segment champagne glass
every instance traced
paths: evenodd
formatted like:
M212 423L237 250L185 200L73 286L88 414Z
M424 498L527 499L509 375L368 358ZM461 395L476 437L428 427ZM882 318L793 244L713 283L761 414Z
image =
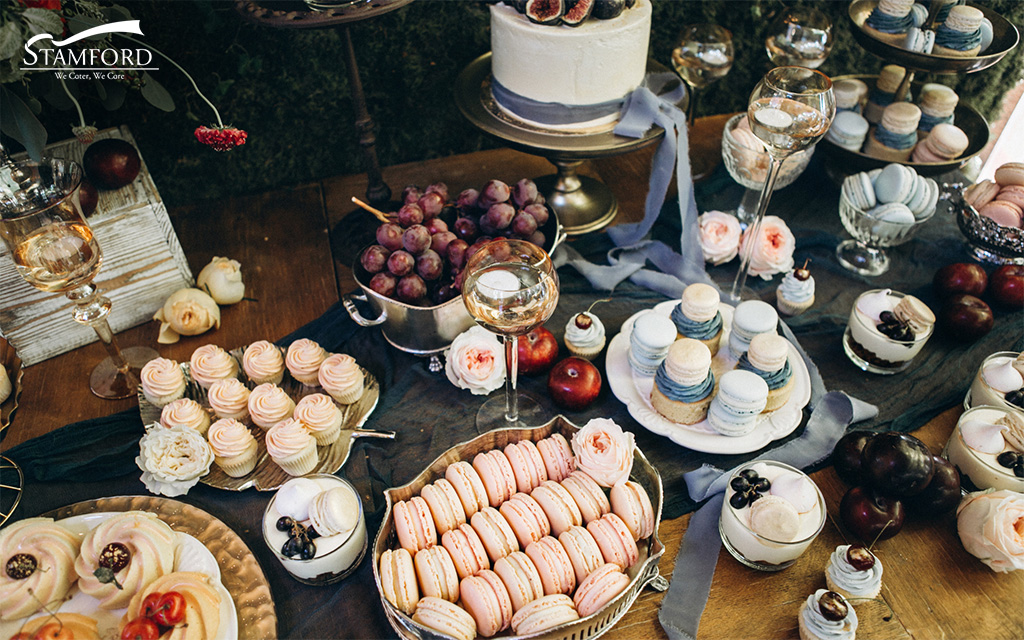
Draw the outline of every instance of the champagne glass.
M816 70L827 58L830 53L833 42L832 25L830 19L815 6L805 6L786 9L771 25L765 44L768 57L775 66L800 66Z
M751 241L744 243L739 270L727 300L735 305L740 301L754 247L783 162L788 157L813 145L825 135L835 115L835 104L831 80L821 72L801 67L786 66L773 69L766 74L754 89L749 100L747 115L749 124L754 135L761 140L769 157L768 173L762 188L754 221L748 229Z
M547 321L558 303L558 277L550 258L544 250L529 241L499 238L485 244L467 261L462 289L463 300L471 316L486 329L500 335L503 341L506 371L505 399L494 398L484 403L477 416L477 429L482 433L492 429L517 426L521 418L529 418L540 410L539 404L527 396L521 408L517 390L517 338Z
M107 399L127 398L136 394L139 370L148 361L158 357L157 352L146 347L134 347L120 351L107 320L111 307L110 300L99 294L93 281L102 263L101 249L85 219L80 202L81 167L74 162L53 158L45 158L41 161L9 162L0 166L0 235L7 246L19 273L29 284L43 291L65 294L75 305L73 315L75 320L94 329L110 356L93 368L89 387L95 395Z

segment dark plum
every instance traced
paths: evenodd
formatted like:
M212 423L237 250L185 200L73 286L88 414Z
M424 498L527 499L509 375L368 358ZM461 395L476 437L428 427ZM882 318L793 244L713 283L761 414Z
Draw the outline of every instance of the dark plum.
M449 231L447 223L443 219L436 217L427 221L425 225L431 235Z
M413 225L421 224L425 217L423 209L416 203L402 205L398 212L398 223L403 227L407 228Z
M396 287L396 297L401 301L412 304L421 301L426 295L427 291L426 284L420 276L415 274L409 274L400 279Z
M511 226L512 232L519 237L528 239L537 229L537 221L532 215L523 212L516 215L513 219Z
M457 207L464 212L477 207L479 192L475 189L470 188L462 191L458 196L457 201Z
M926 445L914 436L897 432L885 432L877 434L866 443L862 451L861 474L865 482L883 495L899 497L910 496L921 492L931 480L934 472L933 455Z
M626 0L594 0L594 6L592 12L593 17L603 20L613 19L619 16L626 9Z
M363 252L360 262L362 266L367 272L372 274L380 272L386 268L388 258L391 252L381 245L372 245Z
M397 284L397 278L388 272L382 272L374 275L369 282L370 289L379 294L386 297L393 297Z
M427 192L418 200L418 204L423 211L425 219L433 218L440 214L444 206L445 201L441 194L437 192Z
M457 236L453 233L449 231L445 231L433 234L431 237L431 249L443 256L446 255L447 249L451 242L457 239Z
M481 226L483 229L486 219L486 225L492 227L496 230L500 230L508 228L516 214L515 207L505 202L497 203L488 208L487 212L481 218Z
M853 486L861 484L861 470L862 452L865 445L875 434L875 432L860 430L853 430L843 435L835 445L832 455L832 462L839 477L847 484Z
M431 234L424 225L414 225L405 230L402 240L402 244L406 251L410 252L414 255L418 255L429 248L431 244Z
M408 185L403 189L402 196L403 204L416 203L423 194L422 190L416 185Z
M388 222L379 226L376 232L376 238L378 243L391 251L395 251L402 248L402 243L403 229L397 224Z
M443 182L437 182L430 185L426 188L424 193L438 193L441 197L442 201L448 201L449 192L447 184Z
M959 504L961 497L961 487L959 474L955 466L943 457L933 455L934 472L931 480L922 492L906 500L906 505L908 509L916 514L933 517L940 516L949 512Z
M461 270L464 266L467 259L467 252L469 245L465 240L460 239L456 239L449 242L446 249L446 254L448 261L454 269Z
M457 218L454 224L454 232L459 238L467 242L472 242L476 240L479 234L479 229L477 223L472 219L467 217Z
M839 508L840 518L848 530L861 540L867 542L891 538L901 530L905 520L905 508L900 500L880 495L866 487L857 486L849 489L842 499Z
M440 254L430 249L429 248L416 258L416 273L426 281L432 281L440 278L443 272L444 264Z
M415 265L415 258L408 251L399 250L392 253L387 262L389 271L394 275L400 277L411 273Z
M511 194L510 187L504 182L497 180L490 180L481 190L478 199L477 206L481 208L489 208L491 205L508 201Z
M518 181L512 188L512 199L517 207L522 208L533 203L538 195L537 187L533 180L525 178Z
M530 214L537 222L537 226L542 226L549 220L550 213L547 207L543 204L534 203L526 206L523 210L526 213Z

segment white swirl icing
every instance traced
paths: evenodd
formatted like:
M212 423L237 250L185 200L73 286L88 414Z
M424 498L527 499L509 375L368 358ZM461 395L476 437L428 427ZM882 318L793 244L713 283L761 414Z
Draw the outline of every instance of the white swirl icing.
M305 384L312 385L317 384L317 375L322 362L327 358L327 352L317 343L311 340L303 338L295 341L289 346L285 359L286 366L294 378Z
M208 432L209 443L215 455L222 458L227 458L240 455L250 448L255 441L254 437L245 425L233 419L220 419L211 426Z
M831 555L829 564L826 570L829 577L836 586L842 589L854 597L867 597L875 593L881 583L883 570L881 562L876 558L873 566L866 570L860 570L852 566L847 559L847 553L850 545L839 545Z
M190 359L190 368L193 379L205 388L209 388L211 384L217 380L236 376L238 371L238 363L232 356L217 345L209 344L197 348L193 353Z
M284 359L279 348L264 339L253 343L246 349L243 355L243 368L250 379L260 382L264 382L280 376L284 369Z
M208 392L208 400L213 410L219 417L240 419L248 413L248 403L250 391L242 382L235 378L229 378L213 383Z
M854 640L858 622L856 614L852 606L848 606L848 615L842 621L829 621L822 615L818 606L818 600L827 590L820 589L807 598L806 605L802 612L803 621L808 630L818 638L834 640Z
M591 319L591 325L585 329L582 329L575 323L576 315L572 317L566 326L564 338L566 342L570 343L581 349L588 349L597 347L603 344L605 337L605 329L600 319L595 315L588 312L582 313Z
M778 294L788 301L799 304L809 301L815 295L815 282L813 277L809 277L802 281L795 277L794 272L790 270L784 277L778 288Z

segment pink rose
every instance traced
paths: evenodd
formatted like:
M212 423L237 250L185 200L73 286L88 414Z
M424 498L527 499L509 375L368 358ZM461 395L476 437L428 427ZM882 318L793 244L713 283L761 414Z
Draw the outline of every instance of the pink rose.
M700 229L700 243L705 261L715 265L719 265L729 261L736 257L740 246L741 228L738 220L734 216L718 211L708 211L701 215L698 220Z
M445 351L446 362L445 371L448 378L454 385L462 389L468 389L475 395L486 395L502 386L505 379L505 366L502 346L496 335L479 326L474 326L455 338L449 349Z
M794 265L793 254L795 246L795 238L785 222L777 216L765 216L761 225L760 236L753 248L753 252L748 267L748 274L758 276L769 281L775 273L786 272L792 269ZM741 248L750 240L750 227L742 237Z
M1007 572L1024 568L1024 494L1007 490L990 490L972 493L964 497L957 509L957 526L959 535L964 548L996 572Z
M571 445L576 458L577 468L583 471L603 487L611 487L628 481L633 461L634 437L632 433L623 431L612 419L596 418L591 420L573 436Z

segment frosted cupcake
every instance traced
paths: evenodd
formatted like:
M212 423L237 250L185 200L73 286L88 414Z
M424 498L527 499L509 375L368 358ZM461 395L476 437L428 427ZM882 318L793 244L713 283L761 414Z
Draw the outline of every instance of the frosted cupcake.
M723 329L722 317L719 311L720 295L715 288L703 283L691 284L684 290L680 303L673 309L670 317L675 325L679 338L688 338L700 341L709 349L712 356L717 354Z
M825 571L826 582L829 589L840 594L846 598L862 598L871 599L879 596L883 569L881 563L871 551L862 546L839 545L831 555Z
M677 341L670 347L668 355L655 374L655 382L651 395L651 403L657 411L668 419L681 424L694 424L702 420L707 416L708 408L711 403L715 382L714 376L710 369L712 357L709 348L703 343L694 339L684 338Z
M248 401L248 410L253 423L264 429L268 429L283 420L291 416L295 407L294 401L278 386L270 383L266 383L258 386L250 393Z
M319 369L318 378L321 386L340 404L352 404L361 397L364 387L364 374L353 357L346 354L334 354L324 360Z
M294 409L293 417L304 424L320 446L329 445L336 441L340 435L343 418L342 412L330 397L324 394L312 394L301 399Z
M205 434L210 425L210 417L206 410L196 401L188 398L180 398L164 406L161 413L160 422L163 426L170 428L181 425L193 429L201 434Z
M285 364L292 377L306 386L316 386L318 382L318 374L321 364L328 356L327 352L317 343L308 339L299 339L292 343L288 348L285 358Z
M606 344L606 332L601 320L591 312L585 311L573 316L566 326L564 337L566 346L572 355L586 359L591 360L599 354Z
M261 340L248 345L243 355L242 362L243 369L250 380L257 385L266 383L279 384L282 380L285 367L284 359L279 348L266 340Z
M248 405L250 390L240 381L235 377L215 382L208 391L208 401L215 414L220 418L243 420L249 416Z
M211 425L208 432L208 438L210 446L214 454L214 462L228 475L235 478L245 476L254 469L257 459L258 444L252 434L246 426L234 419L220 419Z
M804 263L804 266L793 270L786 274L777 289L776 306L780 313L790 316L795 316L801 314L813 305L815 298L815 281Z
M843 596L835 592L819 589L801 604L798 614L798 628L800 640L854 640L858 625L858 619L854 609Z
M236 377L238 373L238 363L231 355L217 345L208 344L200 347L194 351L190 359L190 370L193 378L202 388L207 389L218 380Z
M315 439L300 421L290 418L275 424L271 429L267 431L265 440L267 450L272 459L289 475L298 476L304 475L312 471L316 466L318 459Z
M140 380L145 399L154 406L161 408L172 401L183 397L186 387L184 372L176 361L163 358L157 358L145 364L140 373Z
M791 366L789 362L789 343L785 338L773 333L765 333L754 336L750 343L748 351L741 356L735 368L755 373L765 381L769 390L764 411L769 412L781 408L791 397L794 384Z

